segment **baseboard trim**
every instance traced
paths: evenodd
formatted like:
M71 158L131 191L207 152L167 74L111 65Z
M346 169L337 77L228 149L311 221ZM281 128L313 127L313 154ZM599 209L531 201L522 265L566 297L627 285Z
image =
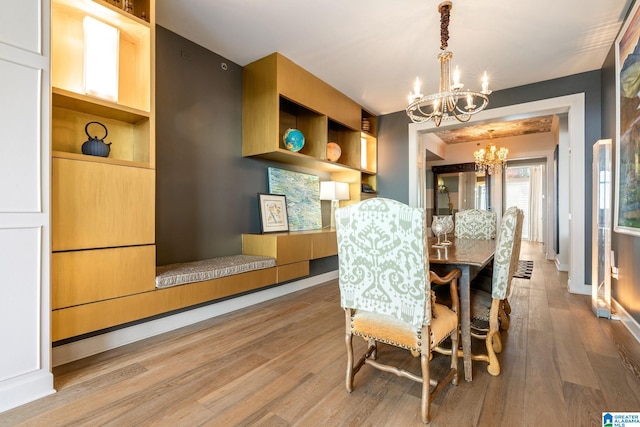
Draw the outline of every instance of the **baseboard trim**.
M51 372L42 369L37 371L31 372L12 378L6 380L0 381L0 413L14 408L57 392L53 387L53 376Z
M629 331L639 344L640 342L640 325L620 304L614 299L612 299L612 307L614 312L613 315L618 317L623 324Z
M557 270L563 272L568 272L569 270L569 266L566 264L562 264L556 256L554 260L556 267Z
M338 278L338 271L336 270L252 293L176 314L103 334L56 347L52 349L52 366L57 366L77 360L147 338L167 332L224 314L311 287Z

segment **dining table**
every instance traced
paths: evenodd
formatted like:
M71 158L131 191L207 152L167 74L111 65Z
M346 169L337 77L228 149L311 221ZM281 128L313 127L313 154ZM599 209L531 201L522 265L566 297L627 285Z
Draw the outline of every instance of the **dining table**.
M428 237L428 244L429 251L428 256L430 269L439 275L443 275L456 268L461 271L461 276L458 281L460 308L461 341L463 352L464 375L466 381L472 381L471 335L470 286L472 280L477 276L480 271L492 261L496 248L496 240L454 238L449 245L438 244L439 240L435 237Z

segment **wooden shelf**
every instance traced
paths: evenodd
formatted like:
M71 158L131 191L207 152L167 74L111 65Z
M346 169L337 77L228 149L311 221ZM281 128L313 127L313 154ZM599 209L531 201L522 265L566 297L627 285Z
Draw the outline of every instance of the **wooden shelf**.
M140 121L149 119L150 115L149 111L146 111L122 105L112 103L108 101L80 94L63 89L54 87L52 90L52 106L86 113L134 124Z
M115 108L127 111L126 107L147 112L151 110L152 96L152 58L154 46L152 42L155 32L155 21L147 22L121 10L100 0L52 0L51 41L51 81L54 88L65 90L64 94L70 97L69 92L84 96L84 17L90 16L119 29L118 90L118 102ZM106 103L92 102L103 107Z
M360 186L363 181L362 170L367 175L366 182L375 189L375 175L377 168L376 116L363 109L349 98L281 55L275 53L245 66L243 72L243 143L242 152L245 157L259 157L285 164L289 164L331 173L331 179L350 183L354 203L359 199ZM305 137L305 144L299 152L287 151L281 138L289 128L300 130ZM327 145L330 141L340 145L341 155L334 163L327 160ZM364 119L369 122L368 131L362 132L361 127ZM363 149L366 150L366 167L363 163ZM366 144L361 143L364 137Z
M147 169L154 169L150 164L141 162L123 160L82 154L65 152L61 151L52 151L52 158L57 158L99 163L123 166L140 168Z
M296 165L320 171L329 172L359 172L359 169L350 167L336 162L332 162L307 155L298 152L294 152L284 149L278 148L276 151L257 155L258 157L286 164Z
M149 8L149 4L143 0L136 0L135 3L140 15L143 10L148 18L144 19L138 16L127 12L120 8L115 6L104 0L94 1L96 0L53 0L52 2L57 8L64 9L75 14L79 12L99 19L104 22L116 27L121 28L132 34L142 33L142 28L150 28L151 25L149 21L151 14Z

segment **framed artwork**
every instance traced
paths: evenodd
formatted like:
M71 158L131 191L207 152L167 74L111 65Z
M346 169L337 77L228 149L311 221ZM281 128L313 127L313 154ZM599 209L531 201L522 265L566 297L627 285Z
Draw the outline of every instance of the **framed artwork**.
M616 148L616 172L614 226L615 232L640 236L640 22L639 9L640 1L636 1L629 14L615 43L616 63L616 118L618 133Z
M322 228L321 202L319 193L320 181L318 176L269 167L268 170L268 176L269 192L273 194L281 194L286 195L287 211L290 231L318 230Z
M288 231L289 227L287 214L286 199L286 195L270 194L265 194L259 193L258 196L261 221L261 229L263 234L264 233Z

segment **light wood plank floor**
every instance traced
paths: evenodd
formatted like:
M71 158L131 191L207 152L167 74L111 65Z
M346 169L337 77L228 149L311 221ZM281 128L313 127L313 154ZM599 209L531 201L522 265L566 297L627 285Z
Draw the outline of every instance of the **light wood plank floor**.
M285 297L62 366L54 369L56 394L0 414L0 426L28 425L33 426L152 426L418 426L420 386L414 382L366 367L357 375L353 394L345 391L344 381L346 359L343 335L344 320L335 280ZM590 313L590 298L566 293L566 274L556 272L554 264L543 259L538 244L524 243L521 258L535 260L532 280L514 279L511 326L503 336L505 348L500 357L503 373L498 377L489 376L483 363L474 362L474 381L447 388L434 402L432 426L599 426L602 411L640 411L640 347L620 322L596 318ZM403 360L408 368L419 372L419 360L391 347L381 346L380 358ZM434 375L446 366L446 359L434 356Z

